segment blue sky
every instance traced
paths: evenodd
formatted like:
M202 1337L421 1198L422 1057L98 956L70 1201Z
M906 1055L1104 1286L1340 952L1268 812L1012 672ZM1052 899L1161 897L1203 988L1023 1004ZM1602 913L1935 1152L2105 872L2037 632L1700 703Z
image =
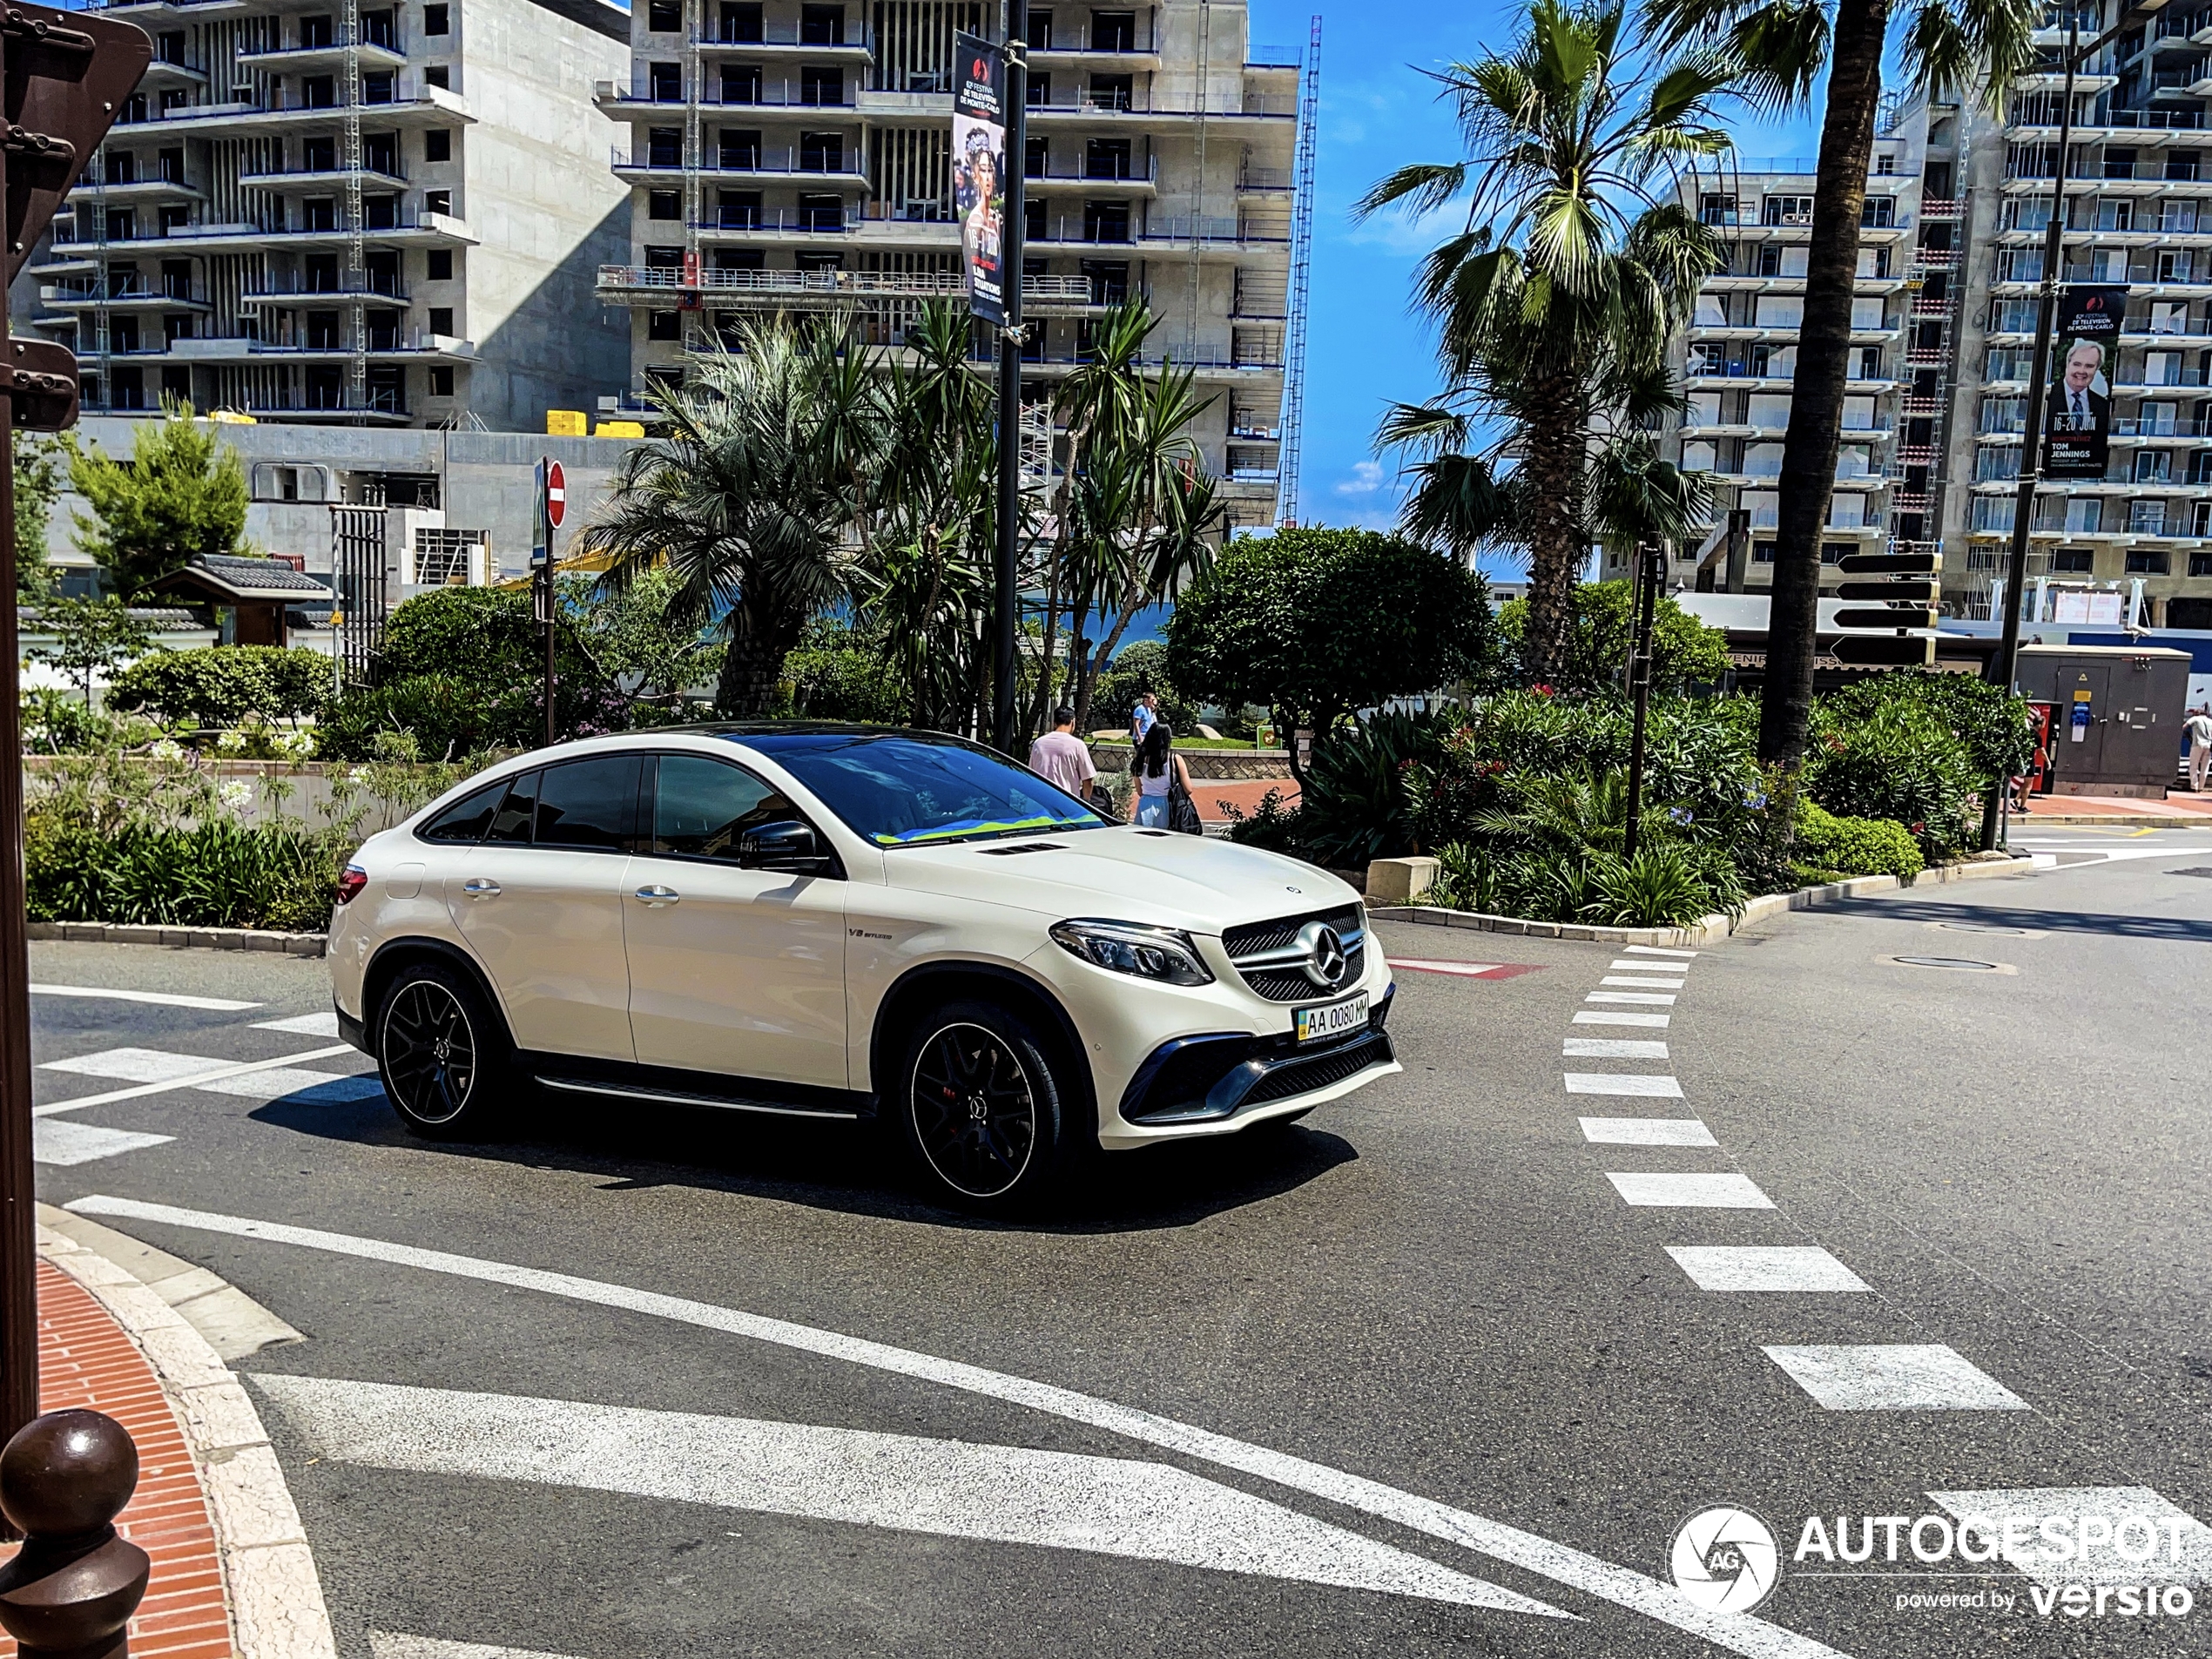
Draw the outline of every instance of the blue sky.
M1448 111L1418 71L1506 46L1518 9L1485 0L1468 4L1426 0L1317 5L1314 0L1250 0L1252 39L1262 44L1302 44L1315 11L1325 17L1321 110L1301 501L1303 522L1387 527L1397 507L1394 481L1371 452L1376 420L1390 401L1418 401L1434 388L1433 339L1407 304L1416 262L1443 233L1441 225L1409 226L1393 215L1355 226L1350 206L1376 179L1411 160L1451 160L1460 152ZM1815 122L1801 118L1773 123L1742 122L1738 143L1746 154L1810 154L1817 141Z

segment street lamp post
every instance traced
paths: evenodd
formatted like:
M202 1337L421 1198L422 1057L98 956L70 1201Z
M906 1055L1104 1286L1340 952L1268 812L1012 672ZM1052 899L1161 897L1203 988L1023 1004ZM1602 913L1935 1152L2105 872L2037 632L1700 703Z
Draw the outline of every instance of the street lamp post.
M1009 757L1017 758L1015 675L1018 610L1018 545L1021 474L1021 413L1022 355L1025 339L1022 303L1025 215L1028 0L1007 0L1006 17L1005 124L1007 132L1002 258L1005 321L1000 334L998 499L994 592L994 746Z

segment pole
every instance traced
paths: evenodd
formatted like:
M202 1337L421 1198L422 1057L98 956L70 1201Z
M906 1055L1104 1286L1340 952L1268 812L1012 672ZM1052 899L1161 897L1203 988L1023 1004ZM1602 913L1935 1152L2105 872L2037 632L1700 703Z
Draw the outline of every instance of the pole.
M2019 599L2027 590L2027 564L2037 489L2040 480L2043 408L2053 339L2066 213L2066 190L2075 72L2080 58L2077 14L2070 16L2059 142L2055 158L2053 208L2046 233L2035 339L2024 422L2021 467L2005 578L2000 647L1987 671L1990 683L2010 691L2016 684L2020 631ZM1994 779L1986 792L1979 846L1985 851L1995 848L2000 831L2000 802L2006 780Z
M556 742L555 598L553 540L550 500L550 460L542 460L537 473L537 562L534 575L537 614L543 638L543 658L544 745L550 748Z
M1028 0L1007 0L1004 106L1007 134L1006 192L1002 248L1005 320L1000 341L997 536L995 563L994 745L1002 753L1017 759L1015 672L1019 599L1017 553L1020 497L1023 256L1026 205L1026 45Z
M1639 583L1629 668L1633 716L1628 801L1623 849L1624 860L1633 860L1638 849L1652 658L1652 640L1658 588L1664 578L1660 543L1650 542L1638 547Z

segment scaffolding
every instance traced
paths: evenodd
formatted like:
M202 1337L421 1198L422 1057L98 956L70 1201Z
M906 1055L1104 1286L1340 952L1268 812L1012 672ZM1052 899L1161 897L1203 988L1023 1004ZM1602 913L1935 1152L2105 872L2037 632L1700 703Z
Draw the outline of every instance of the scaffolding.
M1298 522L1312 224L1313 220L1323 17L1313 15L1299 95L1291 237L1291 253L1278 473L1278 523L1291 527Z
M343 287L350 297L349 315L350 333L347 403L356 413L368 408L367 280L362 169L363 152L361 121L362 78L360 66L360 0L342 0L345 91L343 130L344 219L347 233Z
M1194 148L1190 215L1191 232L1188 273L1188 307L1186 329L1186 357L1195 362L1198 355L1202 281L1202 252L1205 239L1203 232L1210 99L1211 0L1199 0L1194 134Z

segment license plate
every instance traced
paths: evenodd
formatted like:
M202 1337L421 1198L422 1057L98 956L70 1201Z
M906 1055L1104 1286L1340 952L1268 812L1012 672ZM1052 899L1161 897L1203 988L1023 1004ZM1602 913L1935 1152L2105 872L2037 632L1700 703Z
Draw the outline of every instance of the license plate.
M1370 996L1363 992L1350 1000L1321 1007L1296 1009L1293 1015L1295 1040L1302 1043L1339 1036L1365 1027L1368 1022Z

